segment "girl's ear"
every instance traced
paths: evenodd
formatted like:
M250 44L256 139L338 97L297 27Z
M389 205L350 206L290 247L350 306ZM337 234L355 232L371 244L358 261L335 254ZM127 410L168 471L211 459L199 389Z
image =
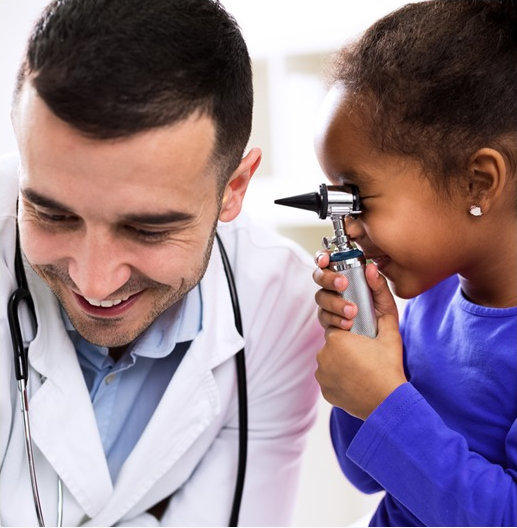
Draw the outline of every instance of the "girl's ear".
M237 217L241 210L244 197L250 180L260 163L262 154L260 148L252 148L249 152L241 161L239 165L230 178L224 190L221 208L219 215L219 221L228 222Z
M481 148L472 155L469 161L468 172L469 177L468 184L468 198L470 205L479 207L484 215L488 212L502 195L509 176L505 159L499 151L492 148Z

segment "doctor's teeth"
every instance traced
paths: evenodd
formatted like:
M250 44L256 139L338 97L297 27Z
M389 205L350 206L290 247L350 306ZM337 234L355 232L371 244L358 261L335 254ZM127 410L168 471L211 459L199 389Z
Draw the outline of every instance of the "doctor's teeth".
M101 306L101 301L95 300L97 299L89 298L84 297L85 300L90 304L94 306Z
M100 307L111 307L119 304L123 301L119 299L120 300L111 300L101 301L100 305L102 306Z
M108 300L104 300L102 301L90 298L88 298L84 297L89 304L93 306L107 308L115 306L119 304L125 300L127 300L128 297L124 299Z

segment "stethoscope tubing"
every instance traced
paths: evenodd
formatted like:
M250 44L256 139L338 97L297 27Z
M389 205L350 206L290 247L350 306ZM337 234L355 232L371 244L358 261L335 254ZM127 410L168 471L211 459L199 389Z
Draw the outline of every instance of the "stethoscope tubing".
M32 436L30 430L29 409L28 402L27 385L25 380L19 380L18 385L22 410L24 429L25 443L25 447L28 464L34 503L39 526L44 527L45 526L39 493L35 468L32 443ZM58 517L62 517L62 510L60 516L58 513ZM58 522L57 526L62 526Z
M26 304L32 317L35 321L33 302L28 288L20 285L12 294L9 299L7 312L10 329L12 345L13 345L15 376L18 382L25 381L25 385L28 380L28 367L27 348L24 343L20 323L19 312L22 302Z
M237 475L233 501L229 523L230 527L238 526L238 520L243 491L247 459L248 431L248 422L247 385L245 359L245 350L243 347L237 354L235 358L236 364L238 395L239 423L239 449ZM216 238L219 248L227 281L233 309L235 324L236 328L241 336L244 338L242 320L237 290L231 266L225 249L221 239L218 233L216 233Z

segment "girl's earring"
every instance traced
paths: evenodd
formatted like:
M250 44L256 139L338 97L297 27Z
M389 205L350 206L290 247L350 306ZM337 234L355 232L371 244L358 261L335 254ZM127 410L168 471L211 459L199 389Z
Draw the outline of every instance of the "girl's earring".
M483 213L480 207L476 205L472 205L469 210L469 213L473 216L474 216L478 217L483 215Z

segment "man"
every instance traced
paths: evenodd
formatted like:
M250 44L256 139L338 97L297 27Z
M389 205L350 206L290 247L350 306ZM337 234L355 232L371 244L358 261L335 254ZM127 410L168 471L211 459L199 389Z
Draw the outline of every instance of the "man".
M12 116L20 157L2 159L0 209L1 252L0 379L0 525L35 525L37 521L25 452L22 414L19 409L6 305L16 286L14 258L18 230L25 272L36 310L37 332L29 347L29 405L37 482L45 521L55 526L59 515L58 488L63 487L63 525L223 525L229 522L237 471L239 426L235 355L245 345L249 423L248 457L239 522L250 526L289 523L304 437L314 418L315 389L313 361L322 337L314 314L310 259L293 244L238 217L247 186L260 161L260 149L252 149L243 157L251 126L252 90L249 55L236 22L213 0L62 0L51 3L35 26L20 70L14 97ZM240 299L244 339L238 334L219 246L213 244L216 228L228 254ZM20 312L24 333L30 333L28 313Z

